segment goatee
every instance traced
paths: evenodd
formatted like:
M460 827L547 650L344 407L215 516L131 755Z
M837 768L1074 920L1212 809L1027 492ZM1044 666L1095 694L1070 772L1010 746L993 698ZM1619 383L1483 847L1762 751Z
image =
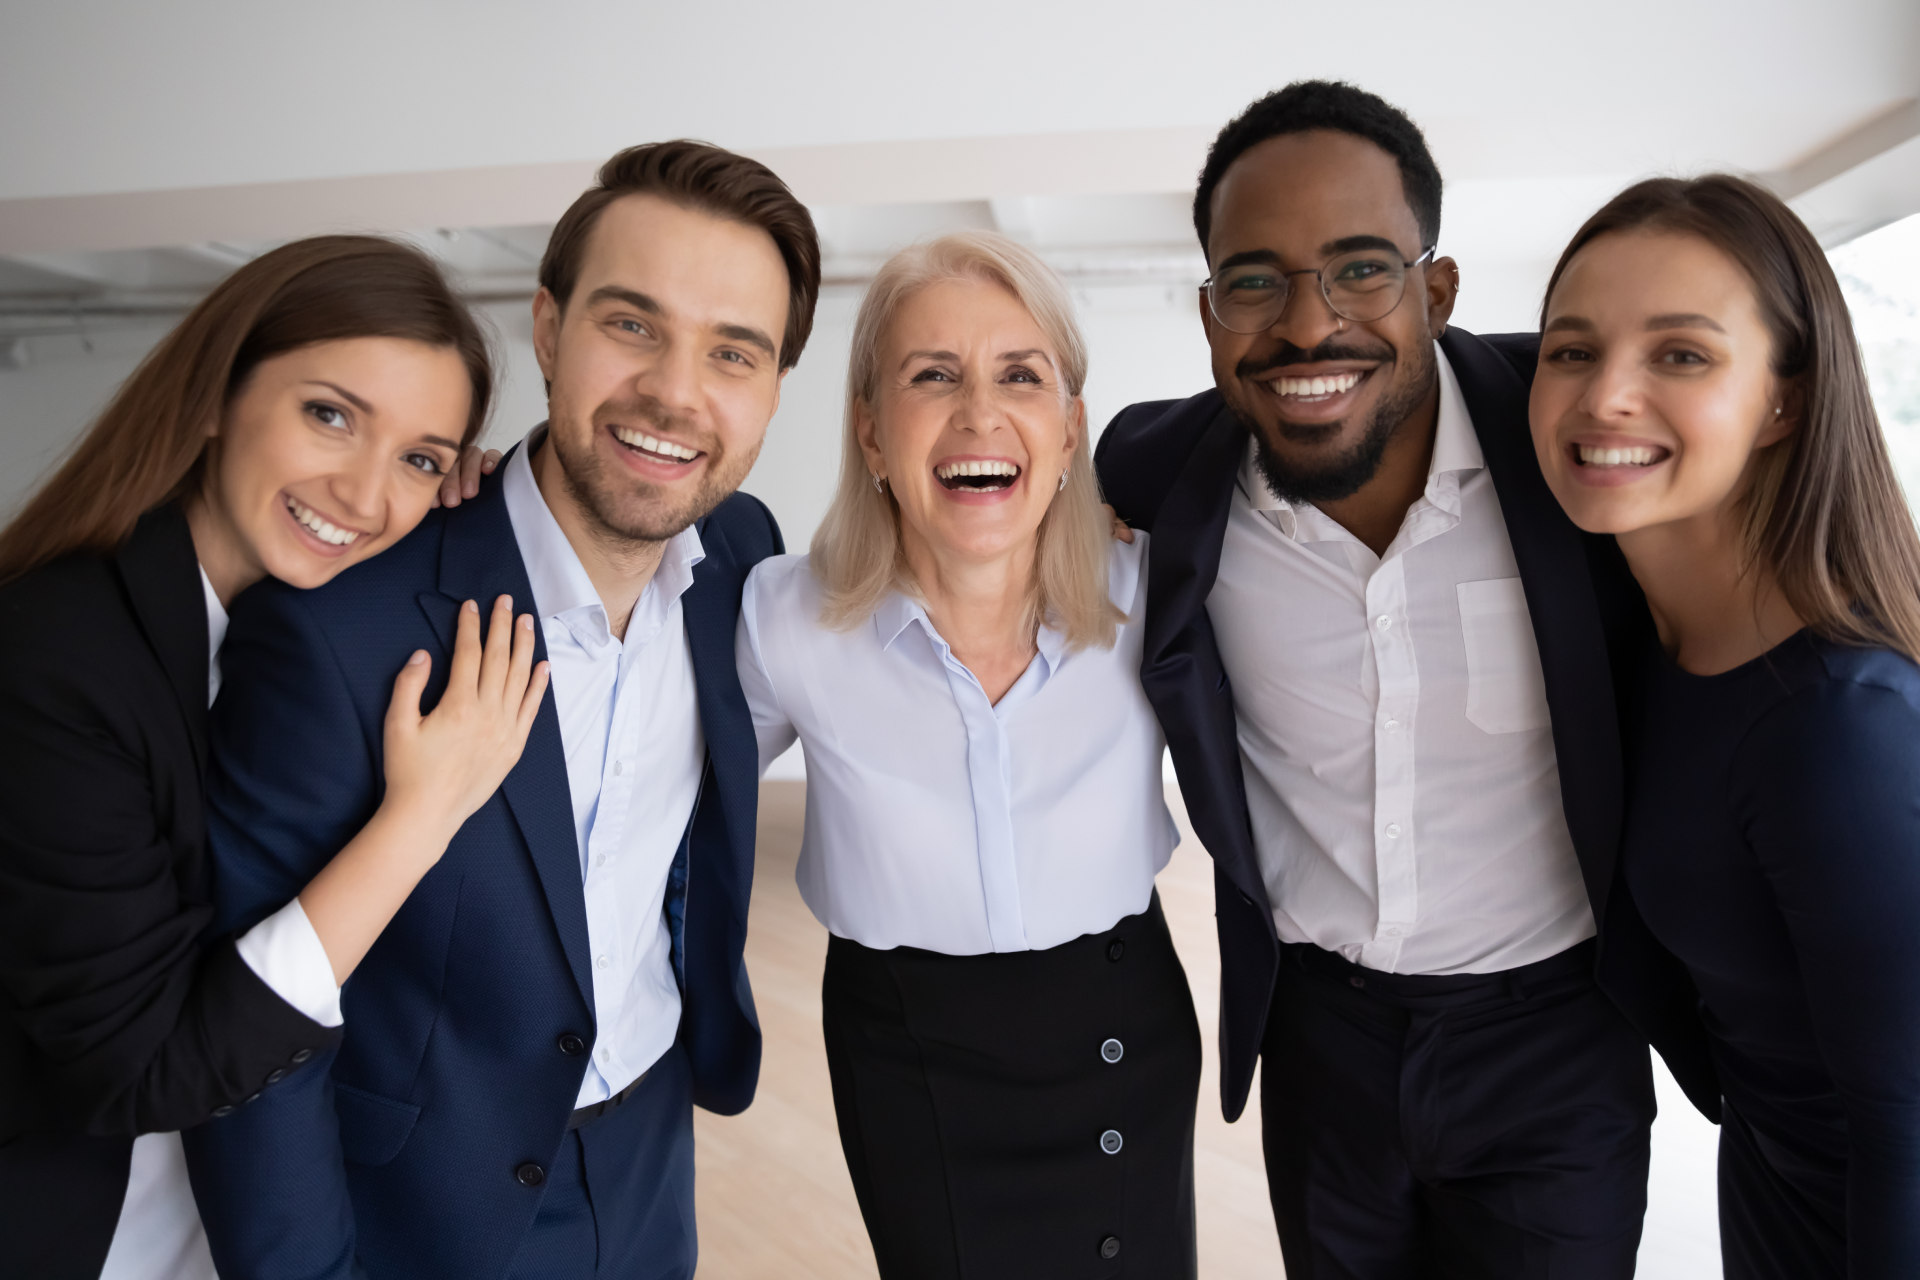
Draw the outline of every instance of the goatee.
M1347 499L1364 487L1378 472L1389 442L1424 400L1437 368L1431 345L1424 342L1416 345L1405 379L1378 404L1368 418L1359 440L1336 456L1307 463L1281 454L1265 431L1235 407L1235 413L1250 430L1255 440L1257 468L1274 495L1291 503L1326 503ZM1379 360L1380 353L1335 350L1324 344L1309 354L1287 345L1268 362L1236 371L1244 375L1290 364L1358 358ZM1338 435L1344 423L1304 426L1279 423L1276 431L1286 440L1308 445ZM1399 367L1389 350L1386 363L1378 364L1369 376L1380 376Z

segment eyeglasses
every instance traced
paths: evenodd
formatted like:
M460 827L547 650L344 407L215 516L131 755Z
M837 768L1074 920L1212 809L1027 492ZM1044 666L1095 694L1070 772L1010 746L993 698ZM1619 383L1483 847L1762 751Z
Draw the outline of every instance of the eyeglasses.
M1371 248L1340 254L1328 259L1320 268L1283 271L1268 263L1243 263L1220 272L1202 284L1212 314L1224 328L1239 334L1262 333L1280 319L1292 294L1291 276L1316 275L1323 297L1335 315L1358 324L1388 316L1402 301L1411 269L1432 259L1438 246L1429 246L1413 261L1401 261L1396 250Z

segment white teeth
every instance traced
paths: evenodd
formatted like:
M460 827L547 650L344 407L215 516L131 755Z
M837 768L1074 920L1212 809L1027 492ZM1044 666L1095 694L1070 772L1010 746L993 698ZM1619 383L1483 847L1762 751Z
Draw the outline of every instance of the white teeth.
M286 501L287 507L296 520L323 541L336 546L349 545L360 536L358 531L344 530L335 526L295 499L288 497Z
M1361 380L1362 375L1357 372L1345 372L1332 375L1303 378L1281 377L1273 383L1277 395L1303 397L1324 396L1342 393L1352 388Z
M1581 445L1577 447L1580 461L1585 465L1605 467L1622 466L1644 466L1653 464L1657 459L1659 451L1651 447L1605 448Z
M648 434L616 426L612 430L617 439L628 446L666 458L682 461L690 461L699 456L698 452L672 442L658 439Z
M960 477L987 476L1001 476L1014 477L1020 473L1019 466L1004 460L969 461L950 463L937 468L935 472L937 478L944 481Z

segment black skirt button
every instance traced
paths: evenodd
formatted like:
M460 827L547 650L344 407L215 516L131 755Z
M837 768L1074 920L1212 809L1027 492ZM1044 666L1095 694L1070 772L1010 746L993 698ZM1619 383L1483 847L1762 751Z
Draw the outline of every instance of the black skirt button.
M1100 1146L1103 1152L1110 1155L1119 1153L1123 1145L1122 1135L1116 1130L1110 1129L1103 1132L1100 1138Z
M1124 1051L1122 1043L1116 1039L1109 1038L1101 1046L1101 1055L1104 1061L1110 1064L1117 1063L1122 1059Z
M1117 1236L1109 1235L1101 1240L1099 1246L1099 1256L1104 1259L1111 1259L1117 1256L1120 1250L1120 1242Z
M1108 959L1113 962L1118 962L1124 954L1126 944L1121 940L1115 940L1108 946L1107 953Z
M537 1187L543 1184L546 1176L543 1168L536 1163L526 1162L517 1167L514 1174L516 1180L522 1185L530 1188Z

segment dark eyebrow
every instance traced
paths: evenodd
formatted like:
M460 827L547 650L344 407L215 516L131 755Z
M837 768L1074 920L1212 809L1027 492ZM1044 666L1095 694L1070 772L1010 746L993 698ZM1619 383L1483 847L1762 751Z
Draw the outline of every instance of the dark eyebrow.
M424 443L441 445L458 453L463 447L458 443L442 437L429 435L421 438Z
M1401 252L1398 244L1389 238L1368 234L1345 237L1323 244L1320 251L1324 258L1365 249L1390 250L1398 256Z
M1237 266L1253 264L1272 266L1277 268L1283 266L1278 254L1268 249L1253 249L1234 254L1222 260L1214 270L1215 275Z
M1722 325L1708 316L1696 313L1668 313L1649 318L1645 325L1645 330L1649 332L1668 329L1695 328L1706 328L1723 334L1727 332Z
M363 413L371 415L375 412L372 405L352 392L332 382L318 379L309 380L308 385L326 387L349 402Z
M625 287L609 285L595 289L588 297L586 305L590 307L605 301L619 301L652 315L666 315L666 310L658 302L647 295Z
M734 341L743 342L761 349L770 358L777 358L777 351L771 339L761 331L750 327L732 324L720 324L715 327L715 332L720 336Z
M1558 316L1549 321L1545 327L1544 332L1567 331L1592 332L1595 327L1592 322L1582 317L1574 316Z

